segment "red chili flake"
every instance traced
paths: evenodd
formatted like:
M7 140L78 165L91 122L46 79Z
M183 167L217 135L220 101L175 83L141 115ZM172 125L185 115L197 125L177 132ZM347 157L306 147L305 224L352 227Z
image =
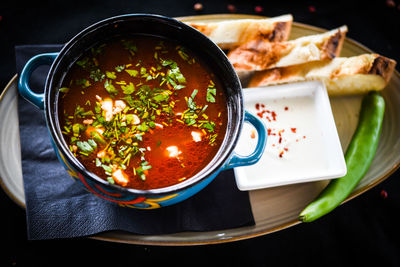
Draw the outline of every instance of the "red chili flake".
M261 104L257 103L256 102L255 107L257 110L260 110L260 105Z
M287 153L288 150L289 149L285 147L284 149Z
M303 136L303 139L307 138L305 137L307 136Z
M268 136L271 135L271 129L269 127L267 130Z
M283 109L286 111L289 109L287 106Z
M194 7L193 5L194 10L199 11L203 10L203 5L200 3L196 3L195 5L194 3Z
M281 151L279 155L280 158L282 158L284 151Z
M279 144L281 144L282 140L282 137L279 137L279 142L278 140Z
M260 107L265 108L265 105L263 104L260 105L262 106Z
M254 10L256 14L257 13L262 13L264 10L265 9L261 6L255 6Z
M275 122L276 120L276 118L277 114L273 111L271 112L272 118Z
M380 193L380 196L384 199L385 199L389 196L388 195L387 191L386 191L382 189Z
M296 128L291 128L291 131L294 133L296 133Z
M237 10L235 5L229 4L227 6L228 11L232 13L235 13Z
M316 10L315 6L311 5L308 7L309 12L312 13L316 12Z

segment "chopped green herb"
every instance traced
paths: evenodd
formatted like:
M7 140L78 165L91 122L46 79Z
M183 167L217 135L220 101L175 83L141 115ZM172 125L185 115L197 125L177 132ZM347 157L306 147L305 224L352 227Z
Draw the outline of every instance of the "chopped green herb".
M90 58L88 57L84 57L84 58L78 61L76 61L76 64L85 69L91 66Z
M207 89L207 93L206 98L207 102L214 103L216 102L215 98L216 94L216 88L214 87L208 87Z
M118 65L120 66L116 66L115 69L117 72L122 72L125 68L127 66L123 65Z
M144 132L148 131L148 127L149 128L146 124L145 122L142 122L137 128L139 131Z
M196 102L195 104L194 99L196 95L198 92L198 90L196 89L194 89L190 97L185 99L187 99L187 105L190 110L195 110L197 109Z
M107 180L110 184L115 184L115 183L114 179L110 176L109 177L108 175Z
M92 139L90 139L86 142L88 142L90 146L94 149L97 149L97 143Z
M94 69L93 68L90 72L90 78L96 82L98 81L102 81L105 77L105 74L101 72L102 71L98 68Z
M76 123L72 126L72 130L75 137L78 137L80 133L81 129L81 124L77 123Z
M134 44L132 40L122 40L121 42L124 48L129 51L132 55L135 55L136 51L137 53L137 48L135 44Z
M109 80L107 78L104 84L104 87L107 91L109 94L112 94L117 95L118 94L118 90L116 90L116 89L112 84L112 80Z
M185 78L181 72L176 62L175 62L171 60L162 60L161 62L162 66L167 67L169 67L167 73L169 80L168 82L172 84L174 87L174 89L179 90L180 88L179 89L175 88L176 84L175 85L171 83L171 79L174 83L186 83L186 79Z
M128 95L132 94L135 90L135 87L131 81L129 84L129 85L124 86L123 84L121 87L123 89L123 93Z
M103 164L102 167L105 171L111 174L112 172L112 168L109 166Z
M106 142L100 133L99 133L95 130L93 131L91 131L90 134L91 138L93 138L93 140L99 143L104 145Z
M89 142L85 141L81 142L83 141L78 141L76 144L79 149L83 152L89 154L93 152L95 148L93 147L92 146Z
M115 72L112 72L106 71L106 74L107 78L114 79L116 79L116 76Z
M90 80L84 79L79 79L75 81L76 83L76 85L81 85L82 88L86 88L92 85L91 84L89 81Z
M156 95L153 97L153 101L154 100L159 103L160 102L161 102L165 101L169 99L169 94L161 93Z
M137 70L133 70L127 69L125 70L130 76L135 77L137 76L139 72Z
M140 167L136 168L136 172L143 181L146 179L146 175L145 175L144 171L151 169L152 167L150 164L149 166L147 161L142 161Z
M70 89L66 87L63 87L59 89L59 92L64 93L68 93Z
M201 128L206 129L207 129L208 132L214 132L215 123L211 121L208 121L202 125Z

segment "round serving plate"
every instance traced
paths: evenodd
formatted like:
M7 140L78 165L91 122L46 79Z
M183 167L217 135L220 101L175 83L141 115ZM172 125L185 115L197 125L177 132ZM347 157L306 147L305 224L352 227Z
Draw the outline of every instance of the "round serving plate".
M250 226L219 231L197 232L187 232L162 235L137 235L124 232L114 231L99 234L90 238L114 242L153 245L193 245L221 243L251 238L264 235L290 227L300 223L297 218L302 209L326 186L327 181L314 182L288 185L260 190L250 191L250 199L255 222L255 226ZM20 206L25 207L21 165L17 100L17 76L14 76L4 90L0 97L0 183L6 193ZM381 182L391 175L400 166L400 139L397 135L400 131L400 73L396 70L390 82L382 92L386 102L386 109L381 138L375 158L369 171L346 201L358 196ZM343 150L345 151L356 128L361 100L361 96L330 97L332 109ZM259 16L233 14L207 15L177 18L183 21L205 22L249 18L264 18ZM346 37L340 56L353 56L373 52L364 46ZM293 23L290 38L294 39L302 36L320 33L327 30L299 23Z

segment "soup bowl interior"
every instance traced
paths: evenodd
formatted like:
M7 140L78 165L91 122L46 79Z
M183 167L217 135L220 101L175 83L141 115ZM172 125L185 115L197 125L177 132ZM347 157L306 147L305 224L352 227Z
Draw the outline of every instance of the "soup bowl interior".
M229 159L237 142L243 121L244 112L243 107L243 101L240 82L232 66L221 49L205 36L196 30L174 19L156 15L137 14L139 15L127 15L115 17L94 24L81 32L65 45L53 63L49 72L45 88L45 114L50 133L56 147L66 160L79 172L94 181L116 189L138 194L159 194L170 193L193 185L222 169ZM59 113L58 104L59 91L58 91L69 69L84 52L94 46L112 39L132 35L144 35L157 36L177 41L189 49L209 66L211 70L219 79L222 85L226 99L227 117L227 125L224 139L217 153L207 166L190 178L180 183L168 187L145 190L126 188L111 184L86 169L70 151L61 131L58 113Z

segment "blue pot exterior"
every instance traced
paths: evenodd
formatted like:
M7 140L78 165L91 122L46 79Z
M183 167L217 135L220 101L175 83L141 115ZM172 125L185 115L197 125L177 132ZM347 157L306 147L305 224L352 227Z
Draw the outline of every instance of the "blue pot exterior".
M254 164L260 159L264 151L267 136L265 124L255 116L243 110L243 99L240 82L232 66L221 49L200 33L190 27L170 18L156 15L133 14L111 18L97 23L84 30L68 42L60 52L37 55L28 61L21 73L19 81L19 91L22 96L34 105L44 110L47 125L53 147L60 162L69 174L88 191L99 197L124 207L143 209L154 209L178 203L196 194L210 183L219 174L221 170ZM167 37L184 34L184 39L193 41L199 52L203 51L205 58L209 58L216 73L222 80L226 91L228 111L228 130L225 139L214 160L199 174L180 184L166 188L150 190L138 190L126 188L111 184L85 169L81 163L73 156L66 145L57 121L57 95L61 77L81 51L88 48L92 43L98 39L98 34L116 29L126 30L128 28L125 24L135 27L141 23L147 23L162 35L168 30ZM256 148L253 153L248 156L237 155L234 151L244 121L251 123L257 131L259 138ZM37 94L29 89L29 78L36 67L44 64L52 64L46 81L44 94ZM143 30L147 27L138 27Z

